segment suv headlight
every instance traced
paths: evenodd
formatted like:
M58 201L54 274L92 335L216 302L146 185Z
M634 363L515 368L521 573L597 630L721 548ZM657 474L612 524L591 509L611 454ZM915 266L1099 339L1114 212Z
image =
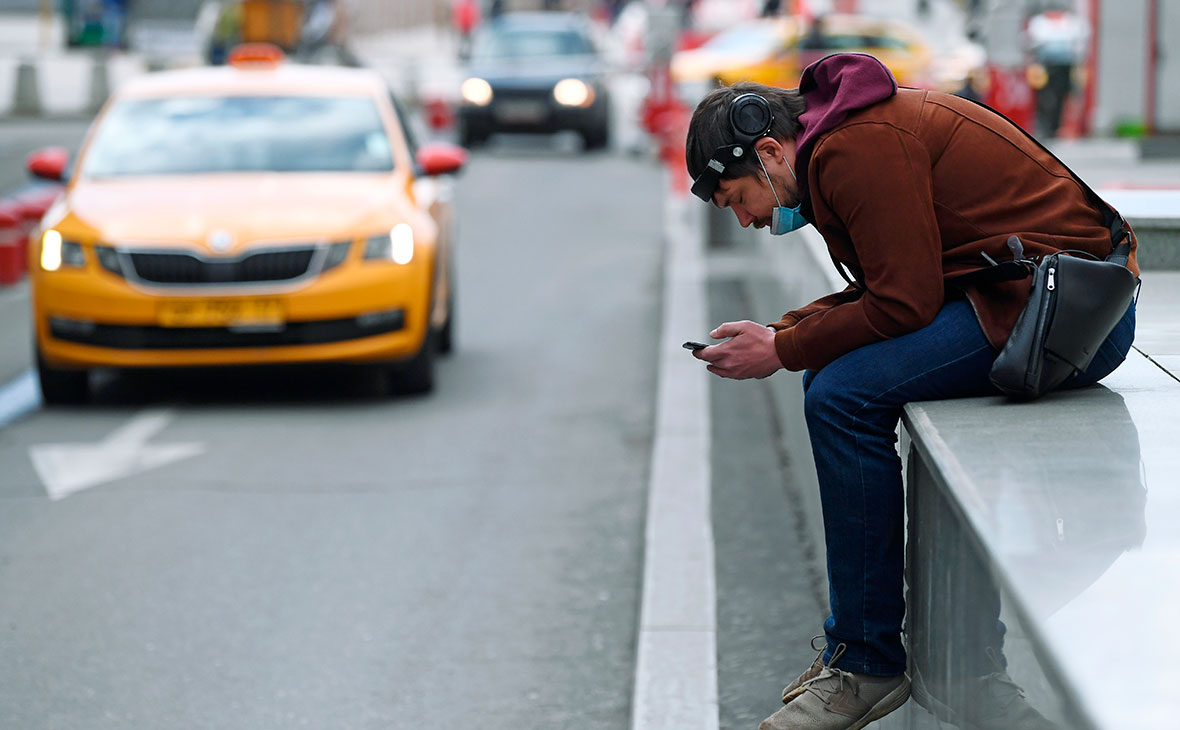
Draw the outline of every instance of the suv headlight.
M368 260L379 259L391 260L399 264L407 264L412 261L414 254L414 236L412 228L407 223L399 223L393 227L388 234L371 237L365 243L364 258Z
M59 232L54 229L49 229L43 233L41 244L41 267L47 271L57 271L63 267L78 268L85 266L85 256L83 248L79 242L64 240Z
M569 78L559 81L555 86L553 92L554 99L563 106L582 107L590 106L593 102L595 97L594 89L587 83L578 79Z
M463 82L460 88L461 95L467 102L477 106L486 106L493 100L493 90L488 81L478 77L472 77Z

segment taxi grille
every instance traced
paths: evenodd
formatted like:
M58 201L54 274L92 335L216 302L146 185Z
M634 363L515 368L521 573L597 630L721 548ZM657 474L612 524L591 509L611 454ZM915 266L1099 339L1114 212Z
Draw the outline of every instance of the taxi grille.
M274 282L295 279L307 274L315 252L313 247L254 253L235 260L210 260L186 253L158 252L133 252L129 254L136 276L143 281L164 284L204 284Z

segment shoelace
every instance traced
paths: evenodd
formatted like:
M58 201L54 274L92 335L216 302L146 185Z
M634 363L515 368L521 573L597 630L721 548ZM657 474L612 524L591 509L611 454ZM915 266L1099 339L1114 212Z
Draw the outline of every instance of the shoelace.
M853 688L851 673L826 666L817 676L802 683L803 692L810 692L818 698L825 704L830 704L831 698L844 690L846 679ZM833 677L838 677L840 683L835 688L817 685L818 683Z
M831 666L841 657L846 650L847 646L841 642L837 647L829 661L825 664L818 675L803 682L800 686L803 692L810 692L825 704L830 704L831 698L844 690L846 681L855 689L855 684L852 677L852 673ZM818 683L834 677L839 678L839 684L835 689L818 685Z

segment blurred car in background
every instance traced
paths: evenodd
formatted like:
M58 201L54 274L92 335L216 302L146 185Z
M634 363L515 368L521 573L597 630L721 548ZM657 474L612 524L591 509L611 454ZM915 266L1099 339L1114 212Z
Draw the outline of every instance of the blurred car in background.
M672 60L671 75L679 87L691 89L690 96L704 95L701 89L720 83L728 85L740 81L750 81L786 88L796 87L803 69L811 63L831 53L844 52L867 53L881 60L903 86L931 87L931 51L921 35L904 23L858 15L834 14L819 17L808 26L791 17L768 18L740 24L718 34L698 48L677 53Z
M460 170L466 152L452 145L416 146L403 108L374 71L287 64L276 46L256 45L237 48L226 67L164 72L136 78L119 89L92 126L70 175L63 150L47 150L32 156L28 169L43 178L68 178L64 194L45 215L29 249L31 299L41 388L46 403L72 403L87 399L89 369L325 362L376 363L386 370L395 389L422 392L433 387L434 356L453 345L452 213L445 175Z
M568 130L576 132L584 139L586 149L603 149L609 142L610 134L608 89L605 80L606 64L594 41L590 21L583 16L571 13L505 13L476 31L466 79L460 88L461 100L457 118L460 143L469 147L484 143L493 132L549 133Z

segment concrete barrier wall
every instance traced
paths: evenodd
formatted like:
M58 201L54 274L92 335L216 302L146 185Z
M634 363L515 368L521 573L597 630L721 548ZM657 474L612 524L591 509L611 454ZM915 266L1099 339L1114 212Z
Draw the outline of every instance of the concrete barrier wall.
M32 58L0 57L0 116L80 116L94 113L109 94L130 78L148 71L147 65L143 58L132 54L117 54L107 57L96 54L80 52Z

